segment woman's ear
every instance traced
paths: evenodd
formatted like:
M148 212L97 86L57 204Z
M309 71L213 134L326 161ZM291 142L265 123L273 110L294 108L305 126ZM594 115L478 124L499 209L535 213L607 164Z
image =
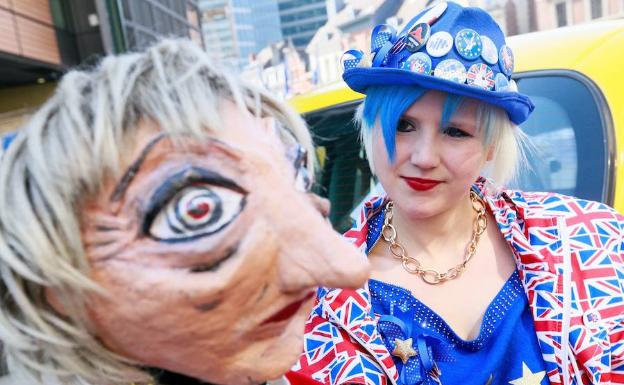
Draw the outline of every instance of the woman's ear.
M495 149L493 145L489 146L489 147L487 151L486 160L487 161L491 161L493 159L495 151Z

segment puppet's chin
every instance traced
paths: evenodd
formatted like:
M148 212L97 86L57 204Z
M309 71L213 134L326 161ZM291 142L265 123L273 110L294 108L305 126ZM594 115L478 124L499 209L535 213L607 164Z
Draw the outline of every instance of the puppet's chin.
M250 345L246 352L238 356L226 375L218 384L229 385L261 384L269 380L277 379L281 377L292 368L299 358L303 351L303 339L305 323L314 300L306 301L306 302L292 318L274 325L281 333L272 338Z

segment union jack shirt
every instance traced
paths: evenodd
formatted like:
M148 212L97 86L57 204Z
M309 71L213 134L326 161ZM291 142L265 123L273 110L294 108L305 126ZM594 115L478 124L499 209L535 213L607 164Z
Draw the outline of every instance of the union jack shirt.
M530 193L505 189L494 194L486 193L486 181L480 178L472 188L482 195L502 234L512 249L520 278L527 296L549 381L552 385L585 384L624 384L624 217L604 204L551 193ZM397 385L398 372L379 334L370 303L370 293L367 286L357 290L319 288L316 306L307 320L304 352L292 370L326 385L358 384L367 385ZM353 227L343 235L363 252L367 252L368 220L382 209L384 198L376 197L365 203Z

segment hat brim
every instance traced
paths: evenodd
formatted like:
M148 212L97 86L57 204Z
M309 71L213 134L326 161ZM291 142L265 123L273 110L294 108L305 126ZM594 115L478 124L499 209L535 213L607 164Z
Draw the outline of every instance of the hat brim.
M525 121L533 110L534 105L528 96L515 92L490 91L470 85L459 83L429 75L425 75L401 69L389 68L372 68L359 67L346 70L343 74L343 78L349 87L355 91L365 94L370 86L382 86L413 85L467 97L474 98L504 109L513 123L518 125Z

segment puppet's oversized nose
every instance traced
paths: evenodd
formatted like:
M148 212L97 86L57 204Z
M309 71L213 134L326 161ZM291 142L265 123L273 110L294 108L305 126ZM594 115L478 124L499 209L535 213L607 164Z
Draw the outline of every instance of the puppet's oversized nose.
M274 220L284 227L278 230L280 234L285 234L280 243L280 253L278 261L278 271L280 283L283 291L301 291L308 287L321 286L336 288L361 288L369 277L369 265L365 255L342 238L340 234L334 231L329 223L314 205L301 193L294 199L282 202Z

